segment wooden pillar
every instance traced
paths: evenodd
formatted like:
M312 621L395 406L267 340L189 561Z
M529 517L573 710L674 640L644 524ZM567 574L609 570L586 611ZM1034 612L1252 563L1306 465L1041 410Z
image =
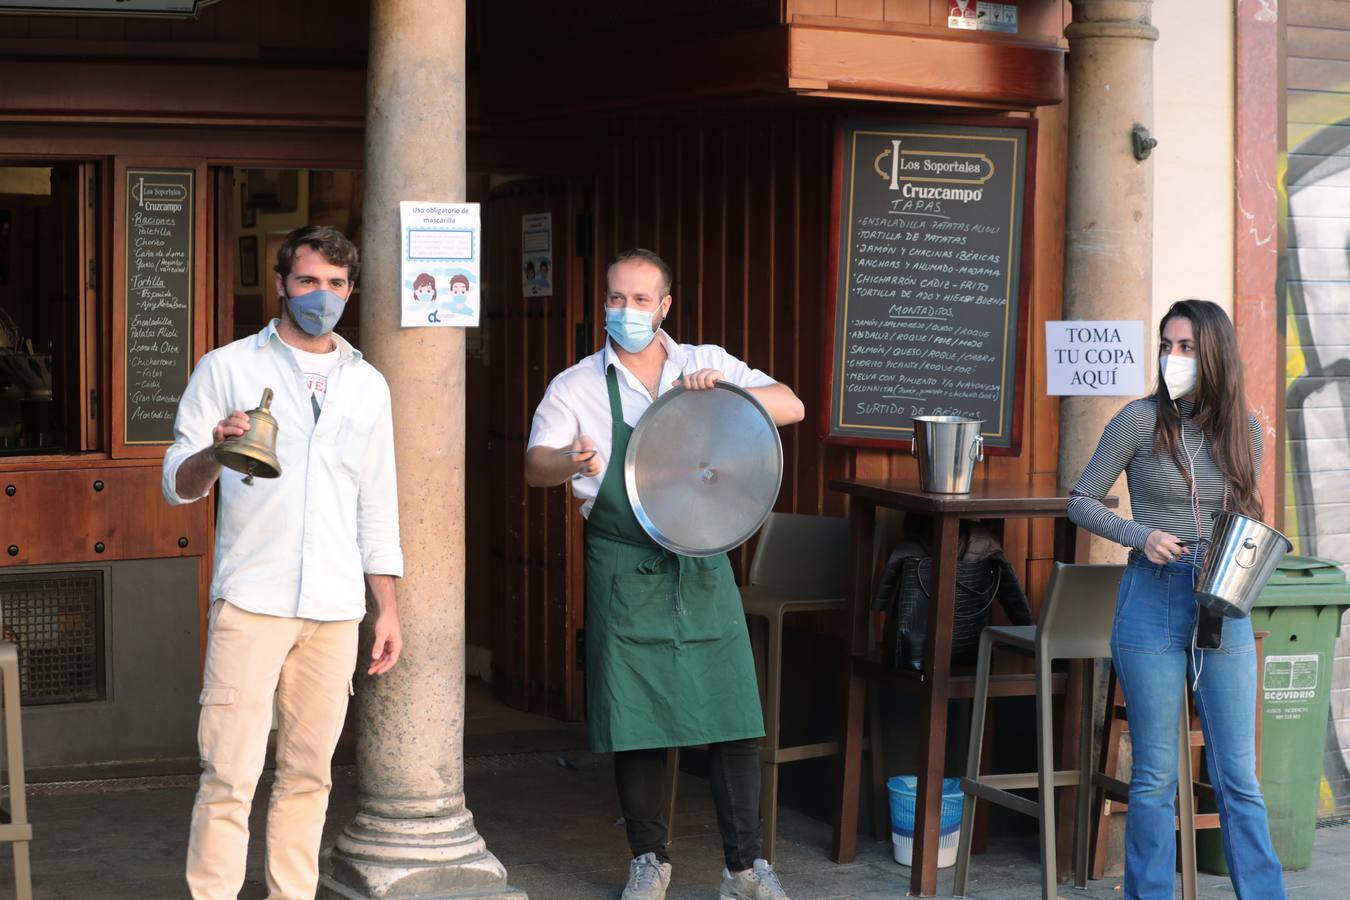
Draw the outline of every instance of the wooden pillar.
M1283 298L1276 294L1278 254L1278 198L1279 58L1280 30L1272 5L1254 0L1236 0L1235 80L1242 95L1235 108L1235 140L1236 166L1234 319L1249 405L1263 426L1265 459L1257 480L1264 504L1265 520L1283 529L1285 499L1283 478L1284 386L1282 332Z
M1074 0L1072 22L1065 31L1069 41L1069 119L1064 286L1064 318L1080 320L1144 320L1146 335L1152 334L1151 310L1153 183L1151 160L1136 160L1130 135L1135 124L1153 128L1153 46L1159 34L1150 21L1152 0ZM1063 397L1060 406L1059 480L1062 490L1074 488L1107 425L1122 403L1119 397ZM1120 547L1094 536L1090 553L1091 561L1120 562ZM1120 489L1122 516L1129 517L1128 500Z
M372 0L368 67L361 333L365 355L386 376L392 395L405 573L397 588L405 645L399 665L379 678L360 677L357 689L359 809L325 859L321 898L525 897L507 886L505 870L477 833L464 796L464 331L457 328L401 328L399 200L462 202L465 195L465 0ZM363 658L370 654L369 622L363 639Z

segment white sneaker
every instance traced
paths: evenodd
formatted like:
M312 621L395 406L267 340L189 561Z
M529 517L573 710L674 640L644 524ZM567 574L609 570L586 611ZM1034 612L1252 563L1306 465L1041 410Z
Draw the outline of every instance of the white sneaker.
M672 874L672 865L667 862L660 862L654 853L649 852L633 859L630 863L630 873L628 881L621 896L621 900L664 900Z
M733 875L724 868L720 892L720 900L789 900L770 863L762 859L755 859L752 868Z

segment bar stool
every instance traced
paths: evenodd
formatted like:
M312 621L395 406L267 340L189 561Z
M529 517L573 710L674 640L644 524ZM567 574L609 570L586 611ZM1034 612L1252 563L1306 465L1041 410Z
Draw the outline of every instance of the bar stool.
M1092 667L1084 666L1077 768L1060 771L1054 770L1052 663L1056 660L1094 660L1109 657L1114 602L1124 567L1115 565L1072 565L1056 562L1037 626L990 626L983 629L979 648L967 772L960 784L968 799L963 810L953 890L954 897L966 896L976 802L984 799L1039 820L1042 894L1045 900L1057 898L1057 879L1054 787L1079 787L1075 812L1074 868L1077 887L1085 888L1088 869L1088 828L1091 793L1102 781L1092 769ZM1030 773L980 775L979 770L989 689L991 656L995 643L1035 654L1038 771ZM1040 794L1035 802L1010 792L1037 787Z
M7 803L0 804L0 841L13 843L14 874L17 900L31 900L32 896L29 854L29 843L32 838L32 828L27 818L22 740L18 653L16 645L8 640L0 640L0 700L3 704L4 750L3 773L7 774L9 795Z
M787 747L780 747L781 678L784 619L789 614L843 610L846 601L849 549L849 526L846 518L772 512L761 529L749 573L748 583L740 588L745 614L765 621L767 635L756 649L756 666L760 673L760 692L767 736L761 751L761 808L763 856L772 863L776 838L778 767L783 764L836 755L839 749L837 741ZM680 751L676 747L668 752L666 774L667 840L672 839Z

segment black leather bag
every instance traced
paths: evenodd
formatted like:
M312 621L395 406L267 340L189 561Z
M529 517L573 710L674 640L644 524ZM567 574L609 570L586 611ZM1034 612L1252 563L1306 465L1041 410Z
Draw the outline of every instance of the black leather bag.
M923 669L929 602L933 575L931 557L911 557L902 560L894 591L886 608L883 647L885 664L893 668ZM1002 557L957 561L956 586L956 605L952 639L952 662L970 663L975 661L981 631L990 621L993 601L999 596L1004 570Z

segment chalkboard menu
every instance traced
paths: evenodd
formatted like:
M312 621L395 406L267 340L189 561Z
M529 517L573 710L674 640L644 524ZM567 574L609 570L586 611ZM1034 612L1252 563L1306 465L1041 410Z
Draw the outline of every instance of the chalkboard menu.
M869 444L911 440L913 417L921 415L960 415L983 420L982 433L989 453L1016 454L1020 449L1021 376L1025 360L1030 218L1023 208L1034 155L1034 120L1008 119L999 121L884 124L855 121L842 123L837 137L834 203L837 241L832 248L833 302L825 439L846 443Z
M178 403L189 379L192 357L193 270L195 170L127 168L124 233L126 245L125 274L126 311L125 320L125 444L166 444L173 440L173 426Z

